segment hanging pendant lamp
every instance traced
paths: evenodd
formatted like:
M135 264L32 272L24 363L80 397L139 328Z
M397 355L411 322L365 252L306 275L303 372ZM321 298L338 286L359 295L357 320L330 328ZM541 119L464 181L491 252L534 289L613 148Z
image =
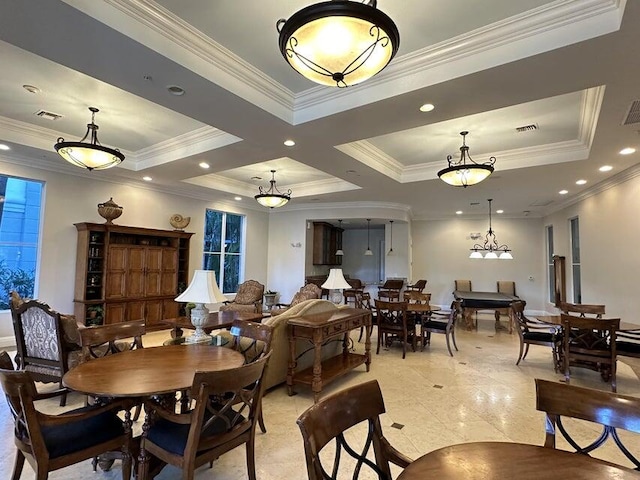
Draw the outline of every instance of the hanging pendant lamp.
M367 219L367 248L364 254L366 256L371 256L374 254L373 253L370 248L370 223L371 219Z
M119 150L103 146L99 142L97 137L98 125L95 124L95 114L100 110L94 107L88 107L92 114L91 123L87 124L87 131L82 139L78 142L67 142L61 137L58 138L54 147L58 154L67 161L76 166L90 170L100 170L113 167L121 163L125 157ZM88 138L89 142L85 142Z
M397 52L400 40L398 30L391 18L376 8L377 0L352 1L348 0L331 0L315 4L302 9L286 20L281 18L276 24L279 35L279 48L283 56L292 68L305 77L317 83L329 86L346 87L365 81L385 68Z
M338 220L339 224L339 230L340 230L338 238L340 239L340 241L338 245L338 248L335 254L337 256L343 256L344 254L342 247L342 219Z
M463 144L460 148L461 156L459 161L455 162L450 154L447 157L448 167L438 172L438 177L445 182L453 186L461 186L465 188L470 185L474 185L484 180L494 171L495 157L490 157L489 161L481 164L477 163L473 160L468 152L470 148L466 145L465 138L469 131L463 131L459 133L463 138Z
M390 220L390 249L387 254L388 256L392 256L394 255L393 248L393 225L394 221L392 220Z
M489 205L489 229L485 237L484 245L475 244L471 250L469 258L480 259L482 258L487 259L513 259L510 248L505 244L499 246L495 233L492 228L491 215L492 206L491 208L492 199L488 199ZM499 256L498 256L497 252L501 252Z
M281 207L288 203L290 199L292 191L289 189L287 192L283 193L278 190L276 186L275 175L276 170L271 170L272 176L269 188L264 190L262 186L259 187L259 194L254 197L258 203L266 207L273 208Z

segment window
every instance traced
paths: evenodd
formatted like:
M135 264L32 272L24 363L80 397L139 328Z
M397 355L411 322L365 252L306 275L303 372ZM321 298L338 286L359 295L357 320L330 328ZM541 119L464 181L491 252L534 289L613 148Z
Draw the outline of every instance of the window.
M236 293L240 280L240 274L244 261L243 242L244 230L244 216L207 209L205 216L205 223L203 269L216 271L216 279L223 293Z
M546 226L547 254L548 275L549 297L549 302L555 303L555 272L553 258L554 247L553 238L553 225Z
M9 309L9 293L14 290L23 297L34 297L35 283L37 265L43 185L41 182L0 175L0 309L4 310Z
M581 303L581 277L580 254L579 227L579 221L578 216L570 220L571 247L572 263L573 293L573 303Z

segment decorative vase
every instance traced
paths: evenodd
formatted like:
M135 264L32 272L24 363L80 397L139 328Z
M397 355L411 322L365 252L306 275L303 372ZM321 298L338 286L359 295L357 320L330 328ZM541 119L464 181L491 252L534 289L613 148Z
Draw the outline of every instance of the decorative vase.
M175 214L170 217L169 221L175 231L183 231L187 227L190 222L190 217L184 217L179 214Z
M106 224L113 224L113 220L121 216L124 208L116 204L111 197L107 202L102 203L98 204L98 211L99 215L106 219Z

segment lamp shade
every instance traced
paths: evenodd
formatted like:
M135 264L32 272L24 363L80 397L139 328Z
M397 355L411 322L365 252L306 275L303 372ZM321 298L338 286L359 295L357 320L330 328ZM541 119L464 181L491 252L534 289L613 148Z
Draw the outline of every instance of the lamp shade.
M214 271L208 270L196 270L189 285L186 290L179 295L175 300L179 302L202 303L218 303L228 300L221 292L217 284Z
M322 288L329 289L349 289L352 287L348 283L344 278L342 271L342 269L331 269L329 275L327 279L321 286Z

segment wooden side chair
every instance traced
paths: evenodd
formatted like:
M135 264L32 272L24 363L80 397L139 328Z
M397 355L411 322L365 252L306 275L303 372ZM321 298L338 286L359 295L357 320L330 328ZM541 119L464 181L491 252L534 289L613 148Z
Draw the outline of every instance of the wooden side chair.
M595 318L601 318L605 313L605 305L595 304L575 304L564 302L560 304L560 308L561 312L570 315L576 315L584 318L588 316Z
M210 372L195 372L193 383L190 391L193 407L189 412L179 414L164 408L157 402L145 401L145 410L149 413L151 421L148 429L142 435L141 446L147 454L155 457L166 464L171 464L183 470L182 479L193 479L194 470L200 466L215 460L225 453L241 445L245 444L248 475L249 480L256 480L255 463L255 433L264 387L262 380L267 363L272 353L272 351L253 362L237 368ZM147 479L149 472L149 459L145 456L140 463L138 478Z
M453 358L453 353L451 347L451 342L457 352L458 350L455 337L455 324L457 317L457 305L452 305L451 311L446 314L437 316L430 314L422 319L420 328L421 346L421 351L424 351L425 345L430 345L431 335L433 333L444 334L446 339L446 343L449 353Z
M472 285L471 280L454 280L454 290L467 292L471 292L472 290Z
M416 341L415 328L415 319L407 314L407 302L388 302L376 299L375 302L378 330L376 354L379 354L380 346L384 342L388 347L395 338L402 342L403 359L405 359L408 342L411 341L412 350L415 352Z
M640 331L636 330L634 331L620 331L616 333L616 354L619 356L631 357L636 358L640 358Z
M122 459L122 480L129 480L131 476L131 450L132 442L129 422L122 422L116 413L126 406L120 402L115 402L105 406L90 406L57 415L50 415L37 411L34 401L62 395L66 390L60 389L45 393L37 393L31 374L23 370L13 371L13 366L6 352L1 352L0 357L0 381L15 423L14 433L17 450L12 477L13 480L19 480L23 469L25 457L35 471L37 480L44 480L48 478L48 473L110 451L120 450Z
M600 372L603 380L610 383L612 392L616 392L616 365L617 361L616 344L616 333L620 325L620 319L584 318L561 314L561 319L563 330L563 347L562 351L565 382L570 383L570 366L586 368Z
M406 285L406 290L411 291L422 292L426 286L427 282L427 280L421 279L410 285Z
M538 345L551 347L553 357L554 369L557 373L562 368L560 361L562 346L562 336L560 328L534 320L527 318L524 313L526 302L521 300L511 303L512 313L520 342L520 347L519 354L516 365L526 358L530 345Z
M404 281L400 279L387 279L383 285L378 288L378 299L396 300L400 300L400 291L403 289Z
M508 295L516 296L516 287L514 281L497 281L497 292L502 293ZM509 315L511 309L507 308L497 309L495 311L495 316L496 322L500 322L500 315Z
M618 432L619 429L636 433L640 433L640 398L622 395L615 393L580 387L538 379L536 379L536 409L546 413L546 434L544 447L551 448L556 448L556 432L558 431L576 453L588 455L611 439L626 458L635 466L635 470L640 470L640 459L632 454L632 444L637 452L638 441L625 445ZM561 419L568 417L597 423L603 426L603 430L599 437L586 446L580 446L571 435Z
M340 391L323 399L306 410L297 420L303 438L308 476L309 480L322 480L340 478L358 478L360 473L367 478L376 478L386 480L391 480L390 463L405 468L413 461L392 447L383 434L379 416L386 412L381 391L378 382L373 380ZM367 424L367 435L365 441L348 442L343 432L354 426L363 423ZM335 452L332 465L328 469L323 466L322 450L329 444L335 444ZM348 461L340 463L342 458L355 459L355 466L352 473L346 474ZM341 472L346 473L338 477Z
M375 307L371 303L371 296L369 292L362 292L356 295L356 303L355 308L362 309L366 309L370 311L372 319L372 328L377 325L377 313ZM358 342L361 342L365 327L361 327L359 335Z

